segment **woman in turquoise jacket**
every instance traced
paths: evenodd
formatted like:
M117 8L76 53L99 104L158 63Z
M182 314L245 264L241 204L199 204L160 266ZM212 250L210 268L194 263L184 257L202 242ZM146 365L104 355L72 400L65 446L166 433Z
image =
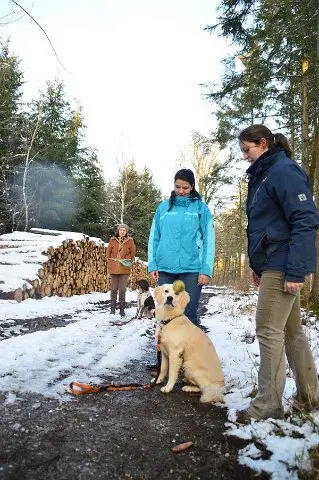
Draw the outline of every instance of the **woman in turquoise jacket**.
M186 309L185 313L193 323L197 325L197 312L202 286L208 284L212 275L215 249L215 241L213 217L207 205L195 189L195 178L193 172L188 169L181 169L174 175L174 187L169 200L163 201L158 207L155 213L150 233L148 248L148 270L152 279L160 285L167 283L172 283L176 280L181 280L185 283L185 287L190 296L190 301Z

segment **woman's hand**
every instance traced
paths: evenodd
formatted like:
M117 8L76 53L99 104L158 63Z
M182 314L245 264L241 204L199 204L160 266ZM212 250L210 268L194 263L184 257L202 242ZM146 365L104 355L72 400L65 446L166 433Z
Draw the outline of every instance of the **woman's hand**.
M253 284L255 287L259 287L260 285L260 276L259 276L254 272L252 272L252 278Z
M150 272L150 277L152 281L157 282L159 278L159 272L157 270L153 270L155 271Z
M206 275L202 274L201 273L198 277L198 285L208 285L210 281L210 277Z
M300 283L295 282L285 281L284 284L284 292L294 294L299 292L302 288L304 284L304 282Z

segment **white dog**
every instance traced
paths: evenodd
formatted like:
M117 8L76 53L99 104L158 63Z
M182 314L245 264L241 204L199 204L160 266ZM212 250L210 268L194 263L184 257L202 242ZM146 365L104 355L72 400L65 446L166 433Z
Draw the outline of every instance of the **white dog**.
M137 301L137 310L135 315L133 318L141 319L143 317L150 318L154 318L155 314L155 303L151 293L148 281L143 279L136 282L139 288L138 296Z
M160 389L164 393L171 392L177 380L181 368L183 368L184 376L188 384L181 389L187 392L202 392L200 402L223 402L224 378L216 351L209 337L198 327L193 324L183 313L189 301L189 296L182 281L178 281L173 284L166 284L155 288L154 292L157 303L155 314L160 332L162 357L161 368L157 383L162 383L168 374L168 384Z

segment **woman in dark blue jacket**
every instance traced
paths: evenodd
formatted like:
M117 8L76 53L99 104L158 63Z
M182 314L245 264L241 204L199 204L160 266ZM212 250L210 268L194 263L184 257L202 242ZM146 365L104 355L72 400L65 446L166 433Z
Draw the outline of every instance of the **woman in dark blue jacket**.
M244 159L251 164L247 171L248 176L247 217L248 253L255 285L259 287L259 292L256 316L256 332L260 349L260 364L258 378L258 393L248 408L238 413L237 422L248 423L251 419L280 418L284 416L282 401L286 375L286 367L285 352L296 381L296 394L295 401L300 406L311 408L319 403L319 391L317 374L312 354L301 324L300 301L300 291L303 286L306 276L316 270L316 231L319 225L317 212L309 187L309 181L306 174L291 157L292 153L286 137L281 134L273 134L265 125L253 125L240 132L239 143Z

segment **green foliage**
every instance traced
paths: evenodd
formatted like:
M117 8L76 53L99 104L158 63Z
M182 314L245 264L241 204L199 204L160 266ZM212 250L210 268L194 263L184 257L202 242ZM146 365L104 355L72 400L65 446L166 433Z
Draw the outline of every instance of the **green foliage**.
M29 112L24 114L26 119L25 130L25 146L23 160L27 159L26 152L29 151L29 161L18 168L8 177L10 182L10 200L16 213L13 220L13 228L18 229L37 227L64 230L80 230L90 235L103 236L103 211L106 197L105 184L100 166L96 154L89 149L82 149L80 145L83 134L83 122L80 108L73 112L66 98L63 84L57 80L53 83L47 82L47 90L40 94L39 100L33 101ZM25 214L24 194L27 200L28 221Z
M23 83L22 74L19 68L19 62L17 58L9 52L9 45L0 41L0 140L0 234L11 228L13 213L9 198L8 176L12 173L21 160L22 147L21 126L23 119L22 115L19 110L22 95L20 90Z
M35 226L37 227L64 230L72 230L72 219L77 211L80 194L76 187L73 171L81 162L79 144L82 125L81 121L74 122L75 117L65 96L63 84L57 80L52 84L48 81L46 92L40 94L40 99L32 102L29 113L25 113L25 134L24 163L11 176L11 200L15 205L16 215L13 222L14 229L28 229ZM26 213L26 207L28 211L28 217Z
M40 94L40 99L32 102L31 107L31 112L28 118L28 136L30 140L38 122L35 140L31 150L31 157L38 161L46 161L53 162L71 173L75 169L81 168L81 158L79 150L84 128L81 114L81 110L77 111L72 111L69 102L66 98L63 82L56 80L52 83L47 81L47 88L45 92Z
M79 194L79 201L78 210L74 219L73 230L82 231L91 236L95 236L107 240L108 236L108 230L106 209L107 201L106 186L102 171L95 152L90 150L82 152L82 161L80 175L75 178L76 183Z
M275 3L271 0L234 1L221 1L219 8L220 14L217 25L207 27L208 31L217 30L239 47L232 58L224 61L224 73L221 86L212 86L208 97L218 105L217 114L219 125L216 137L223 145L236 136L238 130L252 123L269 123L271 128L279 128L291 136L296 155L301 154L300 138L301 134L302 103L301 92L302 73L301 62L306 58L309 62L309 69L307 73L308 90L309 142L313 141L313 136L317 115L317 107L318 91L316 53L318 4L310 0L299 2L292 0L283 0Z

